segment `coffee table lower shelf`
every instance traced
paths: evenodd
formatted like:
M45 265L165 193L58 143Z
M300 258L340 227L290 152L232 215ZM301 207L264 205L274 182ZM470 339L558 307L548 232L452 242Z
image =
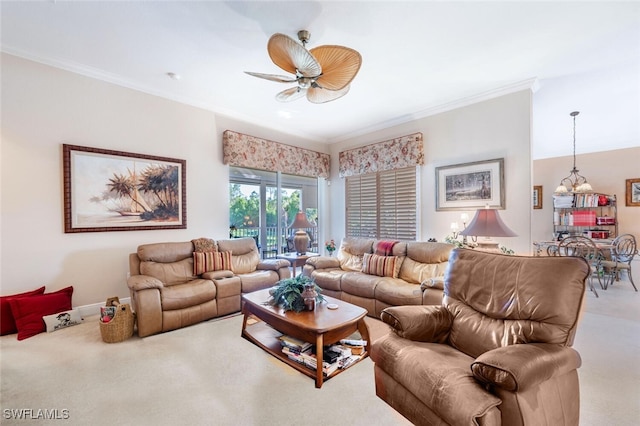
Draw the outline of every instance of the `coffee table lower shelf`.
M287 355L283 353L279 338L283 334L261 320L253 324L247 325L242 331L242 337L250 341L278 359L304 374L316 380L316 387L320 388L324 382L346 370L361 361L369 355L367 350L361 355L360 359L344 369L339 369L327 376L323 376L320 380L320 373L316 370L310 368L303 364L290 359Z

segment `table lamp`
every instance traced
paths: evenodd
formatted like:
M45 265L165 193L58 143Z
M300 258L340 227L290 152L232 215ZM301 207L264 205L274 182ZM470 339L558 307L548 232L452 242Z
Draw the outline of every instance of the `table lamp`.
M295 233L293 239L293 243L297 254L302 255L306 254L310 239L307 233L304 229L311 228L315 226L309 222L304 212L300 211L296 214L293 222L290 226L291 229L298 229Z
M490 237L512 237L518 235L507 227L501 219L497 210L488 208L477 210L475 215L470 223L460 234L464 236L478 236L487 237L483 240L477 240L478 249L490 251L500 251L498 242L491 240Z

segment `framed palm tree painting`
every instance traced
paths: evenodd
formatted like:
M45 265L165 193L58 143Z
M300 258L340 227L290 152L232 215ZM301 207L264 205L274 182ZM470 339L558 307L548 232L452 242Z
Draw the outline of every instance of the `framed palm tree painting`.
M65 233L171 229L186 229L186 161L177 159L95 148L63 144L64 194L64 219Z

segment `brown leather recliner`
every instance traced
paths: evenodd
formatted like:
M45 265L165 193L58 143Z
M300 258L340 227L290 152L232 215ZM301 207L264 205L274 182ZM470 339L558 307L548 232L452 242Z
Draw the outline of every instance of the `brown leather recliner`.
M582 363L579 354L571 347L584 303L585 283L590 271L588 263L581 258L510 256L455 248L451 253L444 284L444 298L441 306L401 306L386 308L380 318L391 326L393 330L373 343L371 357L375 364L376 394L416 425L579 425L579 388L577 370Z

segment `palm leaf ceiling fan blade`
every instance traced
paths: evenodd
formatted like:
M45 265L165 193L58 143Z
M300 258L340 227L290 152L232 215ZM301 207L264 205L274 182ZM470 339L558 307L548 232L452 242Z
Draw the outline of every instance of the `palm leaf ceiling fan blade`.
M245 71L245 73L252 76L261 78L277 82L288 83L297 82L296 78L285 76L272 74L268 74L252 72Z
M345 95L349 92L350 86L348 85L339 90L330 90L318 87L312 87L307 90L307 98L310 102L318 104L324 103L335 100Z
M287 102L292 101L298 99L302 97L307 93L307 89L299 87L293 87L280 92L276 95L276 99L281 102Z
M324 88L331 90L339 90L350 84L358 72L360 68L362 61L361 55L355 50L343 46L329 45L312 48L310 52L322 66L323 74L317 80L317 84Z
M316 59L301 44L284 34L276 33L269 40L267 48L270 57L275 64L284 70L294 74L298 73L305 77L318 77L322 72L322 68Z

